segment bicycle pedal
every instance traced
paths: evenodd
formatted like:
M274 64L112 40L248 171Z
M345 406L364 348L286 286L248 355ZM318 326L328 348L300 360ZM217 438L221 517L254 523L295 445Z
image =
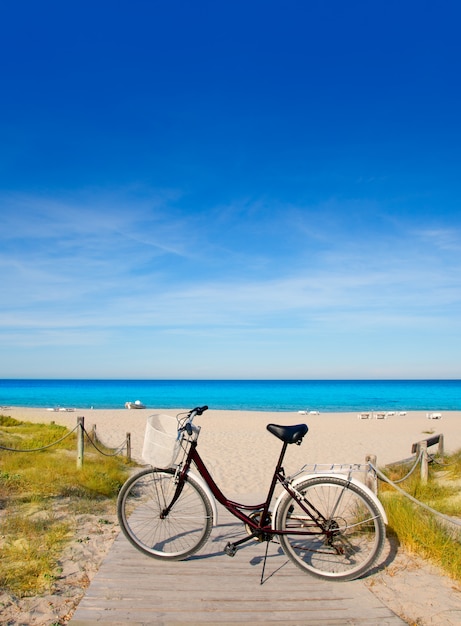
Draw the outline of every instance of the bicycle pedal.
M228 542L224 549L225 554L229 556L230 557L234 557L237 551L237 549L235 545L229 542Z

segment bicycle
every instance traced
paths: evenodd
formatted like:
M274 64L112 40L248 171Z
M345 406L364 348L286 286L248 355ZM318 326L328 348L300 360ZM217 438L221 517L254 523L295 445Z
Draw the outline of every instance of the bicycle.
M117 503L117 512L121 529L133 546L145 554L158 559L183 560L195 554L206 542L217 519L216 500L244 524L247 535L238 541L228 543L223 550L230 556L234 556L239 546L252 539L262 542L278 540L285 554L296 566L318 578L342 581L347 581L363 576L376 562L384 546L386 515L380 502L370 489L351 476L332 474L314 475L301 473L292 477L286 477L282 465L288 445L301 443L308 430L307 424L288 426L268 424L267 430L282 441L282 447L265 502L249 505L229 500L215 483L197 449L200 427L193 424L194 417L203 413L209 407L203 406L177 416L176 437L170 436L174 443L171 466L160 468L152 466L129 478L120 490ZM272 511L270 506L277 485L283 486L283 490ZM182 460L173 466L178 450L183 450ZM190 468L193 463L199 474Z

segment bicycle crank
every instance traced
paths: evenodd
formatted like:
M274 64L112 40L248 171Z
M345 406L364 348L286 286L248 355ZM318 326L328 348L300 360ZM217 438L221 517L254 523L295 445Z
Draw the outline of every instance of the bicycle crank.
M252 538L259 542L268 541L269 537L267 534L252 528L249 524L245 524L245 529L250 538ZM257 510L250 513L249 518L255 522L255 523L260 524L263 511ZM271 520L271 513L269 510L266 520L267 524L270 524Z
M224 549L225 554L231 557L235 556L236 553L239 546L253 539L257 538L258 541L269 540L269 535L268 537L260 540L261 533L259 530L255 530L248 536L238 541L234 542L228 542Z

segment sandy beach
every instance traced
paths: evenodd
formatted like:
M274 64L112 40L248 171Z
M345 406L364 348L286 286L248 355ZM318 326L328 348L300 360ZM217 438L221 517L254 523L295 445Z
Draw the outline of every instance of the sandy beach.
M268 423L287 424L308 423L309 431L302 445L289 447L285 465L286 473L291 474L305 464L362 464L368 454L376 455L378 467L410 457L412 444L435 434L443 434L446 453L461 449L461 411L442 413L441 419L428 419L426 412L410 412L385 418L359 419L357 413L335 413L315 414L250 412L209 410L195 420L201 427L199 449L214 477L228 496L261 493L267 489L275 461L280 449L280 442L265 430ZM399 552L388 568L371 577L366 584L392 609L411 623L448 625L461 623L461 587L436 570L416 557ZM3 597L3 617L12 617L16 613L18 620L10 623L50 624L50 602L55 616L63 614L64 608L71 614L72 598L76 604L118 532L115 515L110 518L112 526L99 529L97 521L90 518L79 520L76 542L71 546L73 569L59 597L55 595L40 599L26 599L16 606ZM100 441L115 448L124 441L127 433L131 433L132 455L140 463L146 420L150 414L159 412L175 416L182 409L104 410L78 409L67 411L12 407L1 407L0 413L21 420L46 423L53 421L73 429L79 416L84 416L87 431L95 424ZM77 569L75 565L83 545L82 559ZM89 539L82 544L80 536Z
M376 455L378 467L410 457L413 444L430 436L429 433L443 434L445 450L450 453L461 448L461 411L443 412L441 419L428 419L426 411L409 412L402 416L397 414L384 418L359 419L357 413L338 413L300 414L296 412L262 412L218 411L210 409L196 419L195 423L201 426L199 450L223 491L238 494L264 491L270 480L274 464L280 450L280 441L266 431L266 424L308 424L309 431L301 446L290 446L287 453L285 467L287 473L292 474L305 464L363 464L367 455ZM73 428L79 415L85 418L85 427L88 431L96 424L98 436L107 445L117 447L124 441L127 433L131 433L132 457L142 463L141 455L147 416L155 413L178 414L185 409L97 410L75 408L72 412L41 409L11 407L2 411L18 419L44 423L52 421Z

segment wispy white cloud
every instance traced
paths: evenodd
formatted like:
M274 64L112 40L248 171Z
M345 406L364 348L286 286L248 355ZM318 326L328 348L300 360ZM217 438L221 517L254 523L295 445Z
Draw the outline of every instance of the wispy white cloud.
M453 228L427 228L416 231L416 233L427 246L430 249L442 250L450 252L457 252L461 253L461 230Z
M274 214L264 210L263 203L235 205L222 214L213 210L193 213L168 205L169 200L126 198L116 204L112 195L94 195L88 202L37 198L3 198L0 263L1 278L0 339L3 347L26 349L63 346L111 351L113 345L123 345L126 337L156 334L155 344L181 337L183 344L201 336L211 342L228 337L228 346L239 341L258 350L277 341L296 345L295 337L343 337L344 342L348 334L403 332L432 333L436 328L457 329L461 311L461 258L454 229L420 229L417 233L403 226L377 232L375 227L355 232L344 218L330 230L332 216L325 214L311 226L318 212L278 206ZM437 253L443 247L444 257Z
M397 319L425 317L429 312L437 317L445 316L452 306L459 307L461 298L456 276L429 273L423 269L403 272L378 272L365 269L360 273L343 271L314 273L310 277L288 272L284 278L273 280L248 280L210 281L205 277L198 277L187 286L169 285L162 280L158 285L153 284L152 276L103 285L87 288L85 284L71 285L50 295L37 295L29 307L25 297L21 308L16 302L5 303L0 316L0 323L28 327L67 326L78 327L97 326L101 327L156 326L255 326L271 321L274 327L286 325L302 326L316 320L352 320L354 316L362 323L365 316L376 324L395 323Z
M2 211L0 218L2 240L6 242L29 239L37 244L41 242L51 242L62 250L72 247L86 249L111 247L115 244L120 245L124 238L149 246L177 254L187 254L186 219L174 219L174 210L167 204L175 197L171 194L159 195L154 193L149 197L139 198L135 195L130 195L129 191L121 189L119 193L96 191L78 192L73 195L69 193L62 198L20 194L2 194L0 201Z

